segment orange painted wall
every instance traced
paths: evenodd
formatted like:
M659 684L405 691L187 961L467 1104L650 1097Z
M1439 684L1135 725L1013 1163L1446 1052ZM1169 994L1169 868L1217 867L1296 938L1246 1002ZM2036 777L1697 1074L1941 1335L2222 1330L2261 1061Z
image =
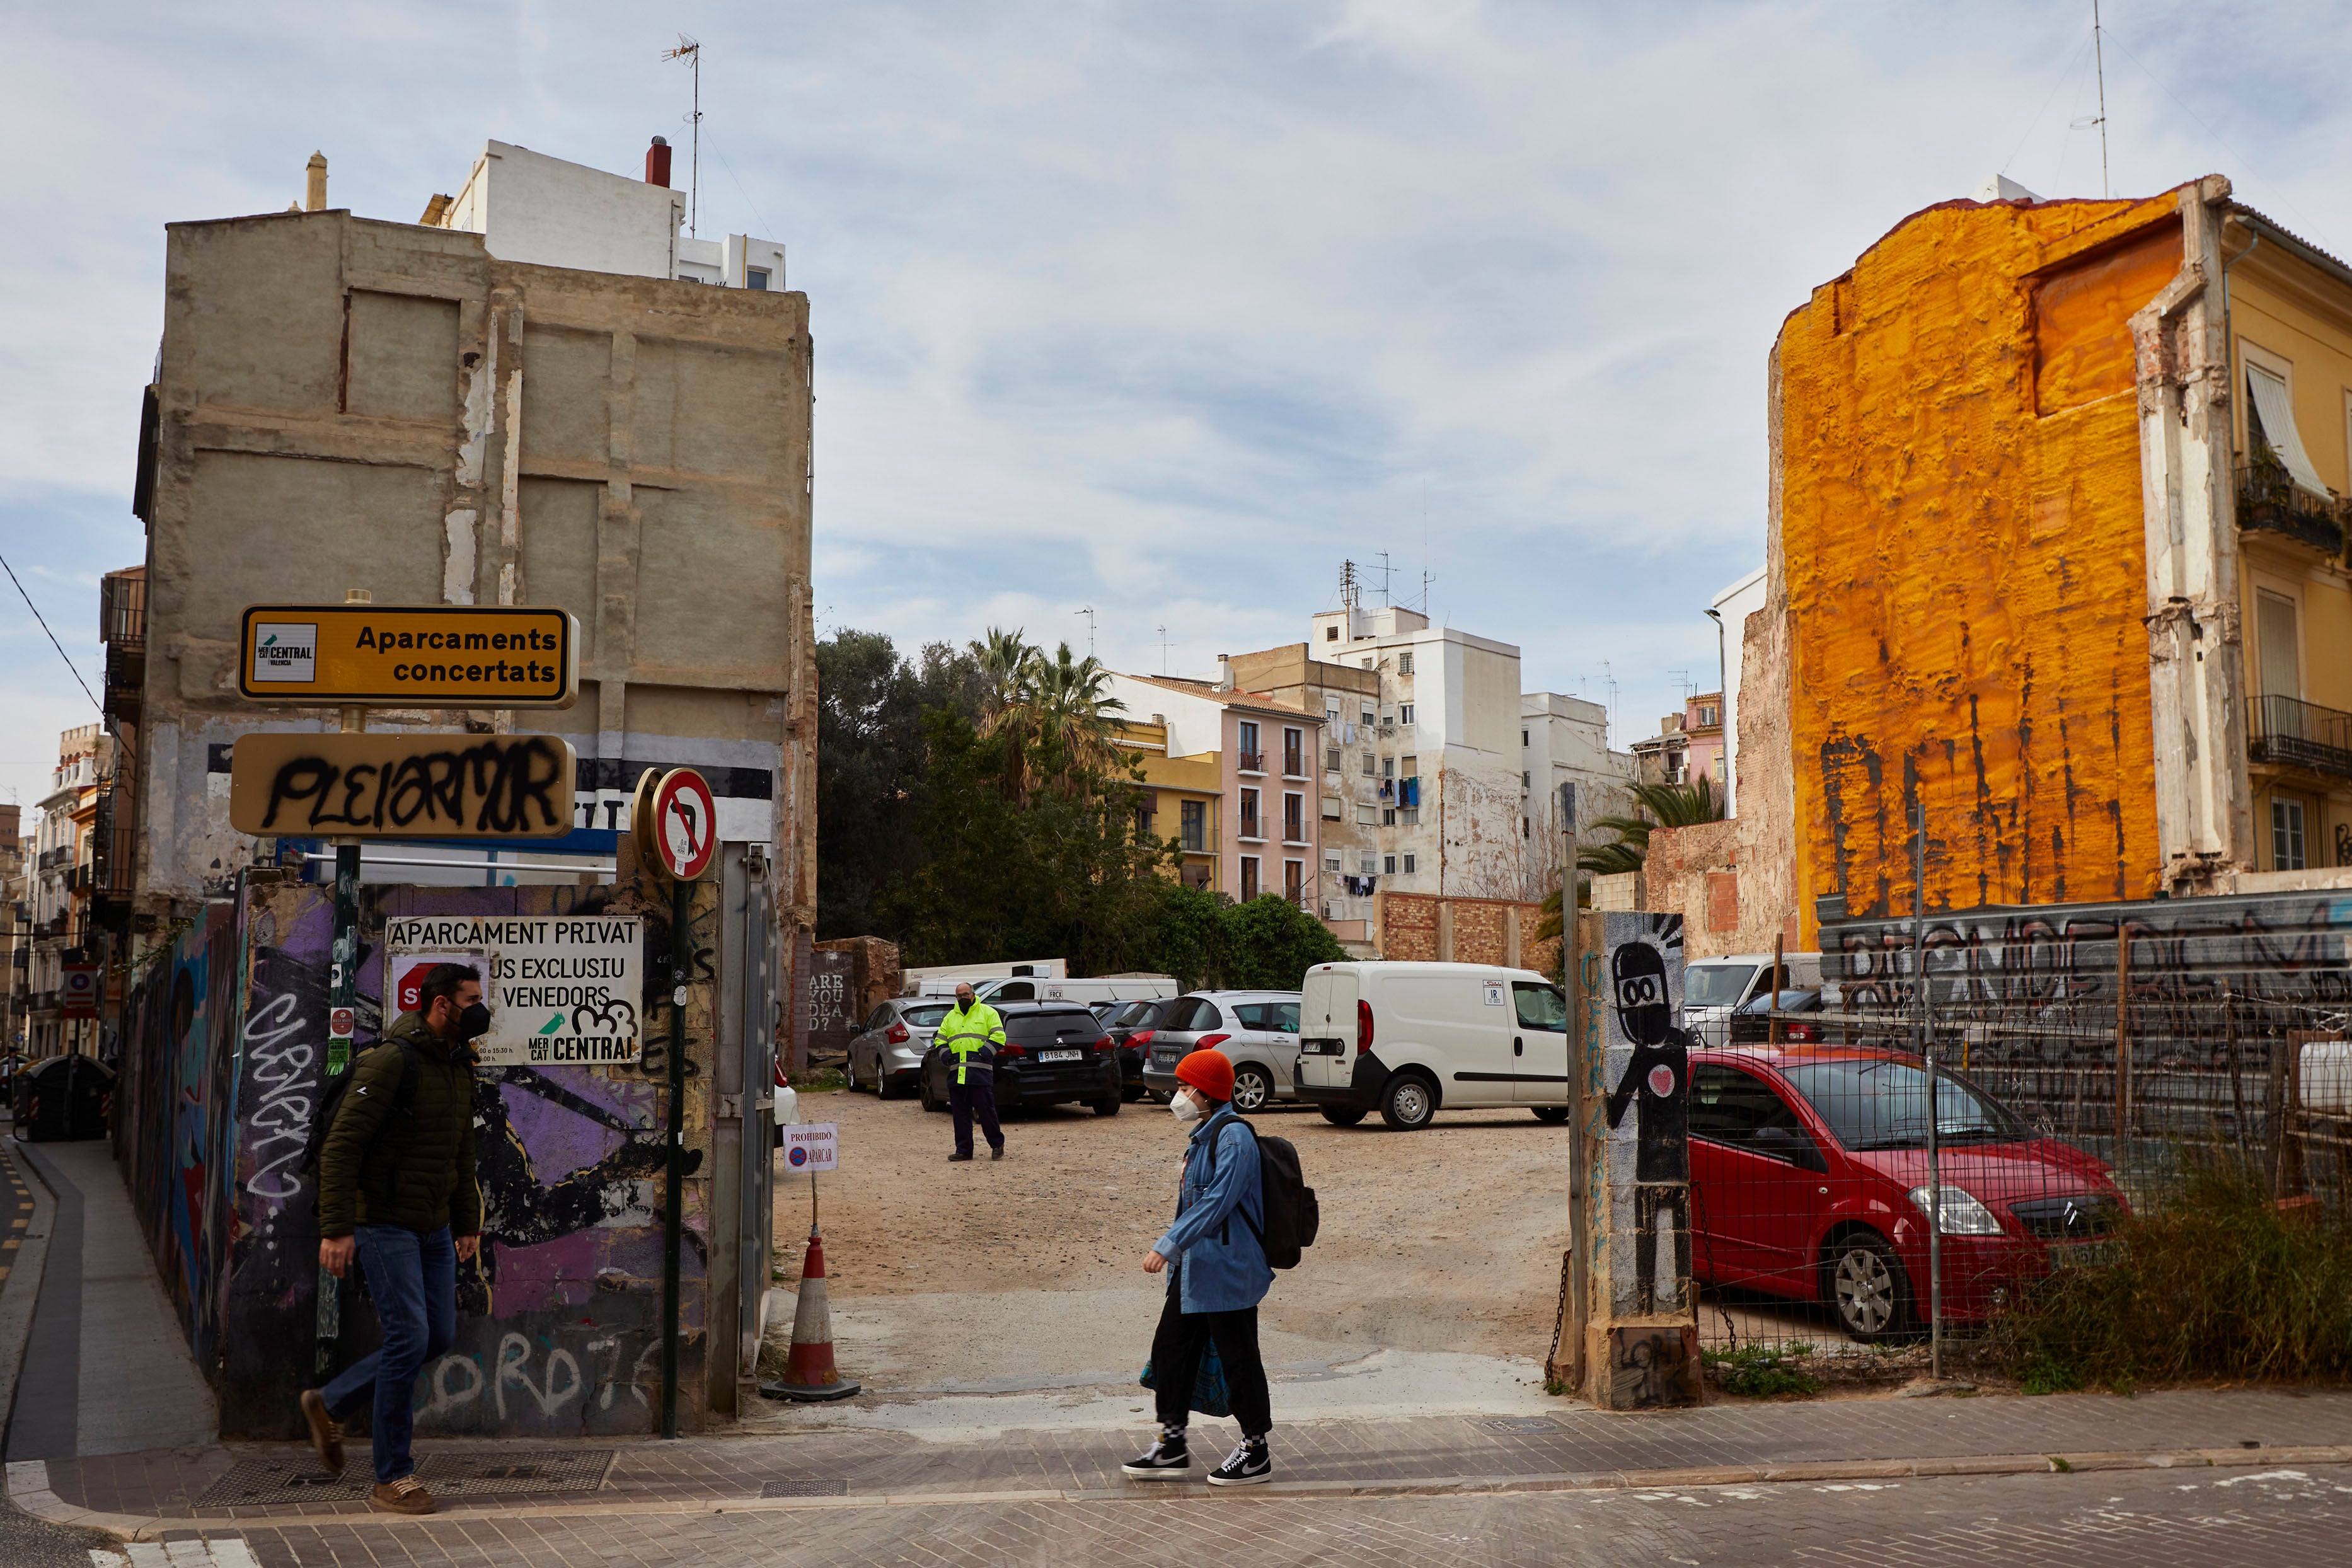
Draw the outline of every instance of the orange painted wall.
M1798 838L1797 897L1807 946L1816 939L1815 898L1843 890L1854 916L1906 913L1912 905L1907 801L1924 796L1929 818L1928 909L2139 897L2153 891L2157 852L2137 415L2126 319L2179 269L2177 206L2170 195L2144 201L1940 205L1906 220L1785 322L1779 342L1779 550L1790 625L1791 746Z

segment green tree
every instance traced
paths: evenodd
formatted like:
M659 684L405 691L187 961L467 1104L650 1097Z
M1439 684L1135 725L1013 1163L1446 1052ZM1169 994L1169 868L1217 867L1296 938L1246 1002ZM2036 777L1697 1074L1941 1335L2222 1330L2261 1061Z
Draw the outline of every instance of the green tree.
M1723 804L1714 794L1710 780L1703 776L1689 784L1643 783L1629 786L1638 809L1635 816L1605 816L1595 819L1592 827L1614 835L1612 841L1583 847L1577 858L1580 869L1605 876L1641 868L1654 826L1679 827L1724 818Z
M1228 907L1223 913L1227 935L1223 984L1234 988L1297 990L1308 968L1318 963L1343 961L1348 956L1328 927L1308 912L1278 894L1265 893L1257 899Z

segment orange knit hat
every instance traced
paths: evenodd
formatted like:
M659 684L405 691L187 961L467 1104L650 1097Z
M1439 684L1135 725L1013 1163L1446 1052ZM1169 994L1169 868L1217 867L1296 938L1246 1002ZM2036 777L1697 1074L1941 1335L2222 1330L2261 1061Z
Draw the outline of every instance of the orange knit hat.
M1231 1060L1215 1048L1194 1049L1181 1059L1174 1071L1179 1080L1222 1102L1231 1100L1235 1073Z

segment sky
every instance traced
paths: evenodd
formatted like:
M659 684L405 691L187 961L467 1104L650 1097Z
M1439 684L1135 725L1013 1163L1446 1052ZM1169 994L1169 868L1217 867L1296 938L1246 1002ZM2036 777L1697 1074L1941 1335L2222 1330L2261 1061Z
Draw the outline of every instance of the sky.
M1523 650L1523 685L1611 702L1621 748L1717 678L1710 600L1764 558L1767 358L1782 318L1910 212L1968 194L1998 170L2043 196L2101 193L2100 126L2089 0L1594 5L1367 0L814 5L527 3L33 6L16 0L0 52L0 191L18 218L0 246L0 549L92 689L99 686L96 578L145 552L130 505L140 401L161 333L164 224L285 208L315 147L331 160L331 205L403 222L461 182L486 138L631 174L656 133L688 153L688 73L660 58L682 28L703 45L698 231L782 240L816 337L815 594L820 627L884 630L906 651L1003 625L1087 649L1127 671L1208 675L1217 656L1302 640L1351 559L1370 590ZM2107 177L2117 195L2146 195L2220 170L2252 205L2336 254L2352 254L2351 6L2105 0ZM46 794L58 731L96 715L12 584L0 584L0 802Z

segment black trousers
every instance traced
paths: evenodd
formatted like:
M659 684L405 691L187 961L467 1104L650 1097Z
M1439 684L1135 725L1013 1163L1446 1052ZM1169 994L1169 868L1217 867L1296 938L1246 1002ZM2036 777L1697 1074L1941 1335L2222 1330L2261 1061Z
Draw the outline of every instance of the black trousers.
M972 1123L975 1111L987 1142L993 1150L1004 1144L994 1099L992 1078L975 1077L969 1084L950 1084L950 1100L953 1118L955 1152L968 1155L973 1153Z
M1688 1186L1643 1184L1635 1186L1636 1230L1635 1241L1636 1310L1644 1316L1664 1310L1680 1310L1685 1280L1692 1276ZM1658 1271L1658 1237L1662 1209L1673 1224L1674 1277L1669 1278Z
M1171 1267L1170 1289L1151 1349L1157 1419L1164 1426L1181 1427L1189 1424L1191 1398L1203 1347L1213 1342L1229 1387L1233 1415L1246 1437L1263 1437L1271 1430L1270 1396L1258 1342L1256 1307L1223 1312L1183 1313L1176 1272Z

